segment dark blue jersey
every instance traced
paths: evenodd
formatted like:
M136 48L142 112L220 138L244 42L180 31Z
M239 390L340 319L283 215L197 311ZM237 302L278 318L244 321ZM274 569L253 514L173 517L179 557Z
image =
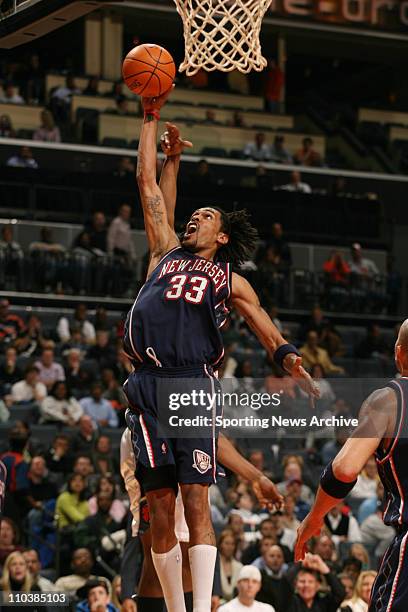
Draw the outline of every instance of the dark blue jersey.
M385 490L385 507L383 515L384 523L395 527L408 524L408 379L404 377L392 381L387 385L394 390L397 396L398 408L395 433L387 450L377 449L376 456L378 471Z
M178 246L164 256L141 289L127 317L125 326L124 345L125 351L133 361L159 365L166 367L191 366L201 364L219 365L223 356L223 346L220 328L225 322L228 312L226 304L230 296L231 278L230 265L226 263L217 263L203 258Z

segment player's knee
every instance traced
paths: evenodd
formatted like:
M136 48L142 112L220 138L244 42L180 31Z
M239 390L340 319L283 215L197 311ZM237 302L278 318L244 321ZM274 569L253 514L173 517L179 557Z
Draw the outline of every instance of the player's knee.
M174 503L161 499L156 499L153 501L149 501L150 523L156 535L160 531L166 534L170 531L168 530L174 531L174 514L175 510Z

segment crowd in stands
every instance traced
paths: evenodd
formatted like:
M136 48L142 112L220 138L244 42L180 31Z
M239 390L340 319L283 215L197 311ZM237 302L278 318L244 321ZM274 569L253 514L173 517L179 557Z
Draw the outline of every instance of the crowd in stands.
M112 438L111 433L123 429L126 401L121 385L133 367L122 350L123 320L113 325L102 307L91 317L82 303L72 315L61 315L55 326L45 329L39 317L32 314L26 322L3 299L0 303L0 417L9 432L0 441L0 456L8 469L6 504L0 530L0 588L4 591L64 591L72 597L76 611L91 610L94 599L110 612L121 609L121 561L130 506L119 473L118 437ZM299 612L310 609L319 612L366 612L370 590L382 554L394 535L393 528L384 526L381 517L383 491L374 459L368 460L350 496L327 515L323 533L313 539L309 555L301 565L292 563L296 529L311 507L323 464L331 460L351 433L347 427L339 426L325 437L236 440L251 463L276 482L286 502L283 511L271 513L260 507L249 483L228 473L210 489L212 516L218 540L219 559L214 586L213 609L237 612L246 609L261 612ZM355 409L336 393L327 374L342 376L344 372L335 362L345 349L340 336L317 306L296 334L305 367L316 377L323 393L318 414L348 415ZM236 318L225 328L226 359L220 371L221 385L232 383L240 389L254 390L259 381L268 392L284 387L288 396L306 399L291 379L276 371L264 354L256 367L259 346L253 334ZM362 358L375 356L392 368L392 346L386 343L379 329L374 329L355 349ZM291 334L274 307L269 314L285 335ZM48 444L37 435L39 425L48 427L52 436ZM134 556L134 576L139 575L141 558Z

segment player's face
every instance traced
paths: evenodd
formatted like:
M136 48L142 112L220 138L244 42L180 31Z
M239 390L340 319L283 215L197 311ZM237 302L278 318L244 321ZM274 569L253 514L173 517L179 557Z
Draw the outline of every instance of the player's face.
M221 231L221 212L209 207L196 210L192 215L187 225L182 239L182 243L184 247L194 252L198 252L203 249L215 248L219 245L228 243L228 236Z

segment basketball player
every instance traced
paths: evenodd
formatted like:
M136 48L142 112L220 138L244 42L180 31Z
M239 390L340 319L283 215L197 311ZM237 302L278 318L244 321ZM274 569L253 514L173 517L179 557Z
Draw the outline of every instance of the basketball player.
M378 575L373 585L369 607L369 612L406 612L408 608L408 559L406 553L408 534L408 507L405 501L408 493L408 319L402 324L395 346L395 361L401 377L390 382L386 387L374 391L362 405L359 425L335 458L324 470L313 507L298 529L298 537L295 549L295 560L298 561L304 558L307 548L307 542L313 536L319 534L324 522L325 515L344 498L348 495L355 485L359 474L370 457L375 453L379 475L385 490L385 509L383 515L384 524L395 527L396 535L383 558Z
M231 270L231 265L237 265L249 258L257 237L244 212L226 213L216 206L207 206L194 211L181 239L175 234L173 222L176 199L176 183L178 163L171 164L161 184L167 196L156 182L157 128L160 110L168 97L167 93L158 98L142 98L144 117L139 143L137 177L150 253L147 279L129 313L125 326L124 347L136 368L124 386L130 408L126 422L132 431L137 460L137 476L145 490L150 512L153 562L163 590L168 612L185 612L182 584L181 550L174 531L174 517L176 494L180 485L190 537L189 557L193 584L194 612L208 612L210 607L216 550L208 503L208 487L216 478L216 431L212 437L200 437L199 430L195 439L167 439L157 435L159 379L188 378L195 392L213 393L217 387L215 372L223 357L223 347L219 328L225 321L230 304L243 317L278 365L295 377L308 393L318 397L318 389L301 365L301 359L296 348L285 341L260 305L257 296L247 281ZM213 416L217 414L218 406L212 406Z
M142 572L138 589L137 608L138 612L163 612L164 604L162 589L152 562L148 509L140 485L135 477L136 462L132 446L130 430L126 428L122 436L120 448L120 457L121 473L130 501L130 509L133 517L132 526L132 537L140 536L142 542L144 555ZM236 474L249 481L260 505L268 510L279 509L283 506L283 498L279 493L274 483L240 454L226 437L220 434L217 456L219 462ZM183 504L179 493L176 500L175 532L184 552L188 550L189 534L185 520ZM191 582L191 575L188 558L184 559L183 553L183 583L187 612L192 609L190 600L192 587ZM127 602L127 606L131 611L136 610L134 603Z

